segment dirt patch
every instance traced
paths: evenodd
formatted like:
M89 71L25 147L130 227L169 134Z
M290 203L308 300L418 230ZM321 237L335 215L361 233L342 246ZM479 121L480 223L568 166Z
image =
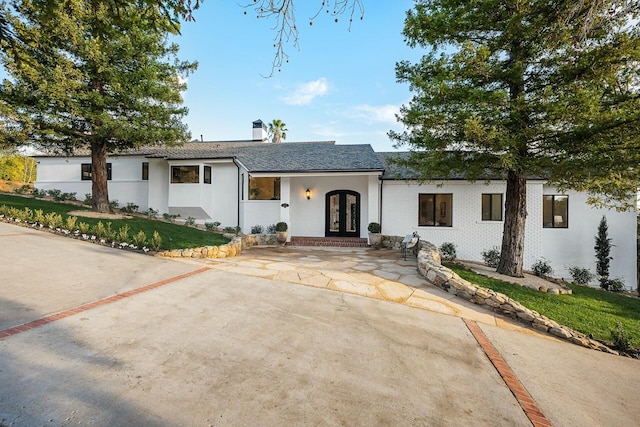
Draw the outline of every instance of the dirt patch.
M18 188L22 187L25 183L21 181L16 181L0 180L0 192L12 193ZM33 187L32 183L30 186Z

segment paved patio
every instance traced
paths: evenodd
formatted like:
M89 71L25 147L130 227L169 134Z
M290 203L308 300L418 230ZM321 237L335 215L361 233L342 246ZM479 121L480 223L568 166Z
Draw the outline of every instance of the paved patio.
M405 261L398 250L385 249L289 246L284 247L264 246L257 246L246 249L240 257L200 261L216 270L321 288L397 303L442 314L465 318L489 325L493 325L554 340L552 336L538 332L527 326L502 315L493 313L462 299L451 295L427 283L417 272L417 262L415 257L408 257Z

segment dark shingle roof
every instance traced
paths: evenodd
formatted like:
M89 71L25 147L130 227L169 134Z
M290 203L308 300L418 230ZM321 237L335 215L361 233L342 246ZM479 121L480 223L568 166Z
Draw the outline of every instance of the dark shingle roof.
M117 153L116 155L130 156L135 155L151 158L163 158L168 160L211 159L237 158L251 172L257 173L264 172L292 173L299 172L370 171L384 171L384 166L370 145L336 145L334 141L298 142L273 144L253 141L231 141L229 142L191 142L175 147L142 147ZM91 152L84 150L76 150L73 156L88 156Z

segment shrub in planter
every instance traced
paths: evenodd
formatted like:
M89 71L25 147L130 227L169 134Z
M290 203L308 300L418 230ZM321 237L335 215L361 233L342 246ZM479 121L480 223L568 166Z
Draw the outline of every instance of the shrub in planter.
M482 252L481 254L485 264L493 268L497 268L499 264L500 260L500 252L499 248L493 246L493 248Z
M276 224L271 224L266 227L266 234L275 234L276 232Z
M454 243L448 242L444 242L439 248L441 255L444 260L451 261L455 260L457 257L456 246Z
M381 226L379 223L375 222L371 222L368 226L368 231L371 233L380 233L381 231Z
M279 232L284 232L288 230L288 226L286 222L278 222L275 227L276 231Z

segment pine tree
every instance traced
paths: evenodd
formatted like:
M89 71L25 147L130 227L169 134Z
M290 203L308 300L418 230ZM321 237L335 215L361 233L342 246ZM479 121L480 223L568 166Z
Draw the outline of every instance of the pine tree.
M640 28L633 23L640 10L639 2L530 1L504 0L473 2L465 0L417 0L414 9L408 12L403 33L410 47L424 47L427 51L419 63L399 62L396 67L397 81L409 83L415 97L401 109L399 118L407 131L389 133L398 146L408 145L412 154L395 162L400 166L411 168L425 181L448 178L453 173L462 174L469 180L502 179L506 181L505 214L499 273L522 277L526 214L526 179L531 176L543 177L560 191L571 188L592 193L592 202L617 203L620 208L631 208L640 174L640 86L637 79L640 68Z
M137 7L135 2L80 0L53 2L45 0L26 0L18 4L16 13L9 16L17 37L11 49L3 49L3 62L10 76L0 90L1 99L10 103L22 119L22 127L32 140L48 149L72 153L80 149L89 149L92 157L92 191L93 209L103 213L111 210L108 197L106 159L108 154L144 145L181 143L189 138L187 128L181 121L187 110L182 104L181 92L187 87L179 77L195 69L195 63L181 62L177 59L178 46L168 42L168 35L178 33L179 26L169 20L159 6Z
M599 224L597 234L595 237L595 244L594 248L597 260L596 267L596 271L600 283L600 287L606 290L609 290L609 269L611 257L610 253L612 245L611 244L612 239L608 237L608 224L605 216L603 216Z

